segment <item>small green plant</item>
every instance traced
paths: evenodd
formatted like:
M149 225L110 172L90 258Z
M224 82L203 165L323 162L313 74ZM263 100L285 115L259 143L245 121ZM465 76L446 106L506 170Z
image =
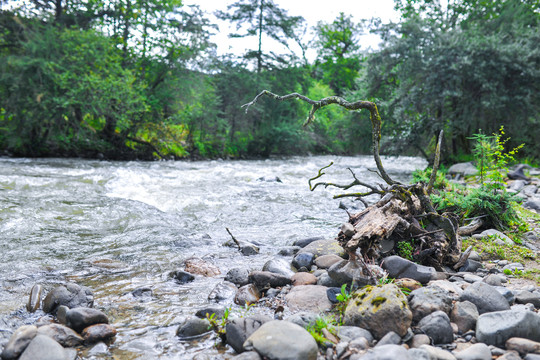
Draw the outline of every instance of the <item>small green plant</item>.
M341 293L336 296L336 299L341 303L347 303L350 299L352 296L347 290L347 284L343 284L341 288Z
M429 167L423 170L415 170L412 174L412 182L417 183L421 182L428 185L431 174L433 168ZM447 170L443 166L439 167L433 187L435 189L442 190L448 186L448 182L445 176L446 176Z
M223 316L221 319L217 319L216 315L215 313L209 314L207 314L207 319L209 323L209 328L207 329L215 331L222 341L225 341L226 331L226 326L230 313L231 308L226 308Z
M413 251L414 251L412 243L408 241L399 241L397 245L398 254L402 257L409 260L413 261Z
M333 335L336 335L336 328L339 324L336 322L335 318L328 316L320 316L316 318L315 322L309 325L306 329L312 336L316 341L317 343L321 345L329 342L330 340L326 338L323 334L323 329L325 329Z

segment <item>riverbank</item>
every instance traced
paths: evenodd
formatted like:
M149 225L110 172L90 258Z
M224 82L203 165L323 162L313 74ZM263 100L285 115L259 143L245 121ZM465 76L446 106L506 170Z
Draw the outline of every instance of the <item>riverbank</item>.
M233 242L229 241L230 247L221 249L221 254L232 252L226 261L220 253L197 256L196 252L176 263L179 268L164 273L168 288L176 296L185 296L183 290L195 283L207 285L190 305L190 311L180 313L165 327L155 324L156 329L161 329L161 338L153 344L139 342L147 352L145 358L167 358L167 355L147 355L150 349L165 346L184 346L184 353L176 354L175 358L233 358L237 352L232 344L222 346L217 332L207 330L213 326L218 333L223 329L229 335L226 341L236 344L236 350L244 350L244 336L266 323L264 339L277 334L290 334L281 339L270 351L283 350L289 355L301 345L309 358L313 352L313 336L288 325L291 321L301 328L321 316L335 314L331 309L340 303L337 296L342 295L340 283L348 275L342 271L344 262L342 249L330 240L311 240L282 241L272 252L255 238L250 238L232 228L232 232L241 242L241 252ZM472 267L446 275L398 259L396 264L403 264L417 280L425 286L414 289L418 282L406 283L384 281L383 290L390 292L364 297L379 310L388 302L381 299L401 298L399 287L408 287L411 292L405 299L410 312L411 322L407 324L408 314L402 307L402 316L395 316L396 309L390 311L392 318L404 319L402 323L373 319L370 323L389 326L381 329L354 322L354 316L349 314L351 324L339 326L329 320L319 322L319 332L325 336L336 337L315 346L319 355L328 358L356 358L395 351L393 358L405 358L410 355L421 356L439 349L447 352L453 345L456 353L478 340L477 327L470 327L474 332L452 328L452 341L443 346L430 341L427 345L424 337L416 337L418 347L411 346L420 326L420 317L434 311L437 301L442 301L441 310L448 316L450 327L459 324L452 313L458 303L474 303L480 316L478 301L463 295L475 283L485 283L492 287L499 280L514 295L514 302L532 301L536 314L536 307L530 297L537 295L536 288L524 288L525 282L517 283L519 267L506 267L512 274L505 274L505 262L491 262L473 254L469 263ZM153 302L162 302L165 298L157 283L137 283L119 299L121 305L129 304L129 308L120 308L113 303L103 301L107 295L102 291L93 291L97 307L108 316L112 325L125 334L125 326L117 320L120 311L134 314ZM118 358L138 358L136 353L123 353L116 343L99 342L82 348L79 354L84 358L92 357L105 360L113 354ZM94 262L110 277L123 271L121 258L115 261ZM226 323L219 320L226 308L231 308ZM432 291L440 295L422 299L423 293ZM252 341L253 350L261 352L260 342ZM252 351L242 358L261 358ZM277 182L259 182L276 189ZM435 320L436 324L447 321L441 314ZM174 308L163 307L164 314L175 312ZM207 313L217 313L210 321L205 320ZM484 268L476 268L474 261L483 262ZM96 277L93 283L98 289L100 278ZM407 350L401 343L421 351ZM394 331L385 341L386 330ZM286 184L290 184L287 176L280 176ZM76 276L70 275L69 280L78 282ZM505 345L494 345L503 352ZM536 240L531 239L529 245L536 246ZM296 272L291 269L291 265L303 271ZM232 334L240 334L236 340L232 340ZM494 284L488 283L485 278L490 277ZM256 303L246 308L245 302ZM386 271L394 271L384 265ZM487 298L484 292L479 298ZM423 332L430 334L425 326ZM189 260L198 257L202 260Z

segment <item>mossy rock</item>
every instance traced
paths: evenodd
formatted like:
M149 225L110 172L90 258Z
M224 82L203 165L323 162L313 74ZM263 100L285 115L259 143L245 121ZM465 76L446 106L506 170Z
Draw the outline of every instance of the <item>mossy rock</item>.
M305 247L300 250L299 253L313 253L315 258L325 255L331 255L333 254L346 259L346 254L344 250L339 243L335 240L319 240L311 243Z
M357 326L368 330L373 334L376 339L380 339L388 332L393 331L401 336L405 335L412 322L412 313L408 305L407 299L397 286L392 284L377 286L367 286L355 292L352 297L345 311L344 320L344 325Z

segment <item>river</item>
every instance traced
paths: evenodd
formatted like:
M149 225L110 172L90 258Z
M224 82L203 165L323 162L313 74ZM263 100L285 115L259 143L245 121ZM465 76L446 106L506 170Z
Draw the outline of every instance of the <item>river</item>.
M74 159L22 159L0 158L0 340L4 343L18 326L35 322L44 312L29 314L24 307L33 284L41 284L47 291L66 280L90 287L94 291L95 307L106 312L119 334L106 353L96 354L86 351L80 353L81 359L175 359L190 358L198 352L217 353L213 340L197 342L181 342L174 335L181 320L208 303L207 294L222 278L199 278L181 286L168 277L170 271L180 269L183 261L192 256L202 257L216 264L223 274L247 260L236 249L222 246L230 237L224 228L229 228L237 239L260 243L260 255L249 257L249 268L257 270L281 248L292 244L295 240L315 236L334 237L347 216L332 197L339 190L319 188L310 193L307 181L322 167L334 162L322 179L343 184L352 182L348 167L365 183L380 183L372 157L313 156L266 160L232 161L209 161L117 162ZM395 179L408 183L412 170L426 167L425 160L409 157L382 158L386 171ZM134 297L130 292L143 287L152 288L152 296ZM354 203L346 199L348 207Z

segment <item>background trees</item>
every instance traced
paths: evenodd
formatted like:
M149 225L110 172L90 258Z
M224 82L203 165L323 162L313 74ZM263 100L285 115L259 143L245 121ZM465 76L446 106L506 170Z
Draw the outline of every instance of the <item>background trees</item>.
M376 100L383 117L384 153L421 154L429 158L433 150L435 134L445 129L444 157L459 158L471 152L469 136L480 131L490 134L503 125L512 139L508 146L526 142L525 154L531 158L539 155L540 55L539 4L531 0L457 0L442 8L438 2L419 0L396 0L402 19L399 24L355 23L348 14L340 14L332 23L320 23L313 29L311 42L306 40L303 18L289 15L270 0L238 0L218 16L237 25L235 36L254 36L259 44L240 59L231 55L216 57L210 38L216 27L198 7L182 6L180 0L70 0L31 0L20 7L0 10L0 148L12 154L24 156L103 156L113 158L268 156L275 154L369 152L370 134L367 114L330 108L318 113L318 121L308 129L302 129L306 105L294 102L278 104L262 101L247 114L239 107L253 98L264 87L276 93L301 92L313 98L337 95L352 99ZM379 49L363 49L358 39L367 30L378 32L384 41ZM285 54L272 53L267 45L270 40L282 43ZM304 54L310 47L317 51L317 58L310 63ZM292 52L292 43L300 44L302 55Z

